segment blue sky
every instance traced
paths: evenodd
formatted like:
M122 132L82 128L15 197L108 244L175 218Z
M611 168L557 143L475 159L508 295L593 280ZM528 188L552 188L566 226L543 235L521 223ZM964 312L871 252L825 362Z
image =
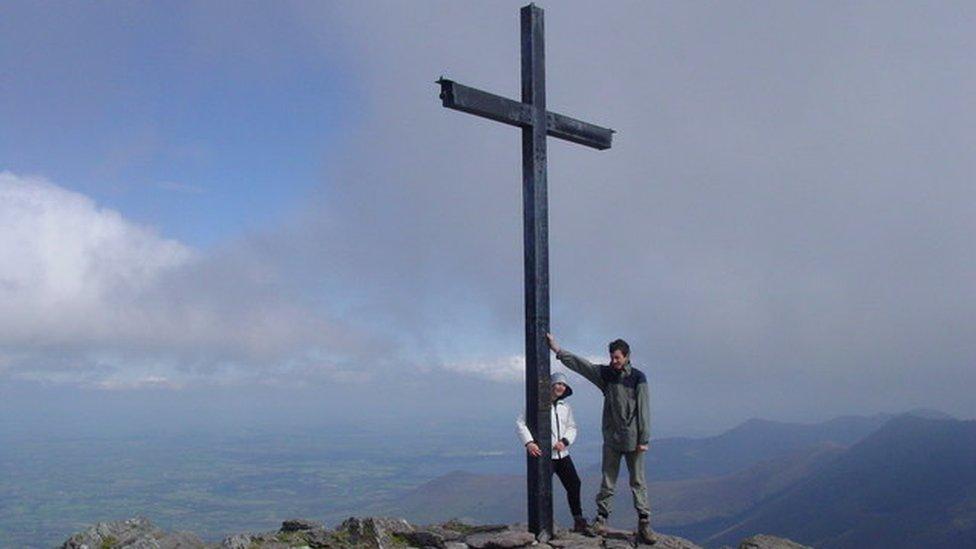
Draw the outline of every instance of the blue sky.
M268 7L249 10L213 9L214 22L225 28L215 30L194 21L212 10L186 4L141 4L56 7L24 3L7 8L2 48L5 71L2 147L6 169L21 174L41 174L96 199L101 204L193 246L208 247L248 230L260 230L289 213L312 189L321 185L324 166L363 106L357 99L356 80L341 56L314 43L307 34L290 32L295 17Z
M0 7L0 388L30 402L35 391L106 393L137 406L141 391L178 392L183 400L215 390L282 391L329 391L335 407L372 393L413 413L457 412L465 401L441 398L445 380L483 395L479 410L507 418L520 390L522 341L521 204L518 131L441 108L433 81L440 75L515 98L518 91L518 3L378 2L42 4L23 2ZM600 153L554 140L549 144L552 327L567 348L599 358L609 340L623 336L653 381L656 424L664 433L718 430L750 417L813 421L844 413L895 412L925 405L971 418L976 336L974 141L976 80L971 5L896 3L850 5L622 3L612 6L567 2L546 7L549 108L616 129L614 148Z

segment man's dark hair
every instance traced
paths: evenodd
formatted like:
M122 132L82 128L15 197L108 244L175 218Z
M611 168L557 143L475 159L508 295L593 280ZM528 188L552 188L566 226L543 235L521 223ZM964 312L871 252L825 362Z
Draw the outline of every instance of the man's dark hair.
M617 339L609 343L609 351L612 355L613 352L618 350L621 351L624 356L630 356L630 348L628 343L622 339Z

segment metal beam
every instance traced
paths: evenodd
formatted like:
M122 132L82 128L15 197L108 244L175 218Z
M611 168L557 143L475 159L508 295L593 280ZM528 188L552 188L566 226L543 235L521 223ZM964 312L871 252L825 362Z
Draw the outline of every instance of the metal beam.
M487 118L510 125L524 128L532 123L531 107L523 103L498 95L460 84L452 80L441 78L437 82L441 87L440 97L444 107ZM557 113L546 112L547 135L600 150L611 148L614 130L592 124Z
M547 128L545 80L543 11L532 4L521 9L521 74L522 102L530 114L530 124L522 129L524 260L525 310L526 399L525 404L527 425L543 451L540 457L527 457L528 526L541 542L549 541L553 533L552 488L550 354L545 337L549 330L548 216L547 195Z
M611 148L614 130L585 122L557 113L547 112L547 132L549 136L569 141L600 150L605 150Z
M480 116L517 127L526 127L531 124L531 117L530 108L522 103L497 95L463 85L448 79L441 78L436 82L441 85L441 92L442 106Z

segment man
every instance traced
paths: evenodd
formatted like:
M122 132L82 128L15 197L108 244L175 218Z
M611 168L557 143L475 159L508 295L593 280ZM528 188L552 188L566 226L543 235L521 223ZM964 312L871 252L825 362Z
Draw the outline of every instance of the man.
M553 469L566 490L568 502L574 519L573 532L588 533L588 526L583 516L580 494L581 482L569 452L568 447L574 443L577 435L577 427L572 409L566 400L573 392L564 373L556 372L551 377L551 394L552 398L551 417L551 433L550 450ZM524 416L520 415L516 421L518 434L529 455L538 458L543 456L543 447L535 439L525 422Z
M599 388L604 396L602 419L603 446L601 487L596 499L598 514L593 524L593 530L598 533L606 531L621 460L623 456L628 469L634 505L638 515L638 538L641 543L652 544L657 540L650 526L650 509L648 501L645 477L645 454L649 446L649 429L650 421L648 389L645 374L631 365L629 345L620 338L609 343L610 365L595 365L584 359L560 348L552 334L547 334L548 346L565 366L586 378Z

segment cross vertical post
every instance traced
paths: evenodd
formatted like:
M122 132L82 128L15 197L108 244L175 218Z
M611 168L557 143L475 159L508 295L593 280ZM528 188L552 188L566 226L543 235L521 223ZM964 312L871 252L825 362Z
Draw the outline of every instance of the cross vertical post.
M613 130L549 111L546 105L543 9L531 4L521 8L521 102L463 85L442 77L438 81L443 106L520 128L522 132L524 276L525 298L525 412L526 424L542 451L541 457L527 456L527 494L528 526L541 542L549 540L553 533L552 491L550 354L545 336L549 329L548 215L547 194L547 135L600 150L611 148Z
M521 71L522 103L530 107L530 125L522 129L524 263L525 291L525 406L527 423L543 451L540 457L530 457L527 461L528 522L529 530L543 537L553 532L552 500L551 423L550 354L545 337L549 330L549 302L546 111L543 10L533 5L521 7Z

